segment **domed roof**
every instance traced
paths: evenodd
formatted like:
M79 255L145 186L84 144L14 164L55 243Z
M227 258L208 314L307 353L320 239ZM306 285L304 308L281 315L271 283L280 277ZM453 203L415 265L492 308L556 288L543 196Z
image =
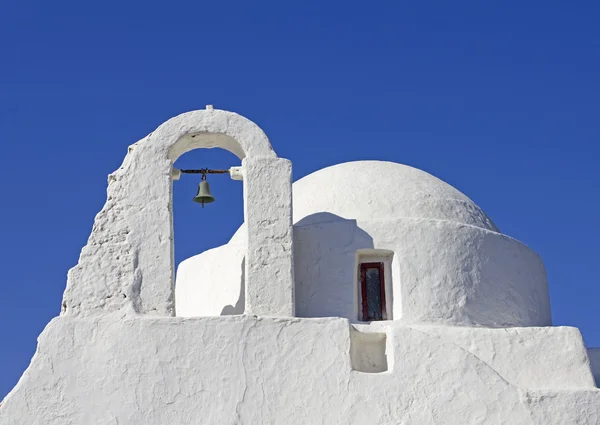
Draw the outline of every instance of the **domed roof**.
M309 216L319 213L329 213L347 219L354 219L358 221L381 221L405 218L443 220L466 224L498 232L499 230L488 216L468 197L450 185L426 172L413 167L393 162L372 160L347 162L324 168L306 176L293 183L293 215L294 225L304 220L301 224L316 224L327 215L303 220ZM243 224L231 238L230 243L243 243L242 232Z
M312 214L325 212L349 219L374 221L407 218L445 220L466 224L491 230L499 231L483 211L469 198L448 184L424 171L405 165L384 161L358 161L339 164L319 170L293 183L293 214L295 223Z

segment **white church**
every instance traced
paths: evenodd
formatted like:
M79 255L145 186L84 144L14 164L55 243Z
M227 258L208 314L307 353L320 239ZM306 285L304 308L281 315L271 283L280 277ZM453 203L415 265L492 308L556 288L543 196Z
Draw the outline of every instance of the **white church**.
M209 107L170 119L130 148L121 167L108 177L107 202L96 217L91 234L76 266L69 271L61 312L41 333L32 363L0 406L0 425L473 425L600 425L600 395L600 349L586 348L578 328L552 326L546 274L541 258L524 244L502 233L485 213L463 193L424 171L392 162L360 161L330 166L292 183L292 162L278 157L262 129L238 114ZM217 147L226 149L240 158L240 165L222 172L243 183L245 222L228 243L185 260L176 268L173 252L172 188L184 171L173 168L174 161L188 150ZM204 205L212 200L208 187L201 185L198 200ZM205 175L213 170L195 170Z

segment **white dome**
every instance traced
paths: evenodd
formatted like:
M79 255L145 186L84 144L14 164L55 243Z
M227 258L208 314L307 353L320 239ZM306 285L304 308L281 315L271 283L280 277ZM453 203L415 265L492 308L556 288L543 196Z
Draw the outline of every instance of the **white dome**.
M497 227L473 201L456 189L439 179L421 170L405 165L384 161L355 161L336 165L319 170L301 179L293 184L294 211L294 223L315 212L327 212L341 217L362 220L380 220L404 218L422 218L451 221L497 231Z
M304 220L301 224L314 224L327 219L327 215L313 216L318 213L328 213L347 219L375 221L395 220L401 218L444 220L470 225L497 232L500 231L489 217L468 197L450 185L429 173L410 166L388 161L369 160L348 162L326 167L308 175L293 183L293 219L296 224L307 217L312 216L308 221ZM241 242L242 230L246 227L242 225L232 237L231 242Z
M438 323L473 326L545 326L551 323L550 309L545 271L541 259L525 245L501 233L481 209L464 194L432 175L409 166L383 161L358 161L327 167L303 178L293 184L293 192L295 307L298 317L343 317L357 321L356 269L362 260L383 262L388 265L386 301L392 320L401 320L407 323ZM239 314L243 310L241 265L246 249L244 238L245 226L241 226L228 244L185 260L179 267L176 289L179 299L185 300L178 314L189 315L217 314L229 311Z

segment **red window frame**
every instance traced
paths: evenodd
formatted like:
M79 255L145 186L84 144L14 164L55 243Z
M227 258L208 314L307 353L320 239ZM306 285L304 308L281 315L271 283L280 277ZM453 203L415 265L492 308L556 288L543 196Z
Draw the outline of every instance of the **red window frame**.
M362 321L367 321L378 320L380 319L372 319L368 317L368 303L367 296L366 273L366 269L379 268L379 279L381 298L381 320L385 320L387 316L386 311L385 285L384 272L384 262L371 262L369 263L360 263L360 276L362 313Z

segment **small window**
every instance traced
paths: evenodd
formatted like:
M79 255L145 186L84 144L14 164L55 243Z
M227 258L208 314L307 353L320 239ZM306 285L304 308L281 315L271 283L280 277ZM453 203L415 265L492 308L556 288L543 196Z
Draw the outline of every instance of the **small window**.
M384 320L387 318L386 311L384 268L384 262L360 263L360 289L362 313L362 321L368 321Z

